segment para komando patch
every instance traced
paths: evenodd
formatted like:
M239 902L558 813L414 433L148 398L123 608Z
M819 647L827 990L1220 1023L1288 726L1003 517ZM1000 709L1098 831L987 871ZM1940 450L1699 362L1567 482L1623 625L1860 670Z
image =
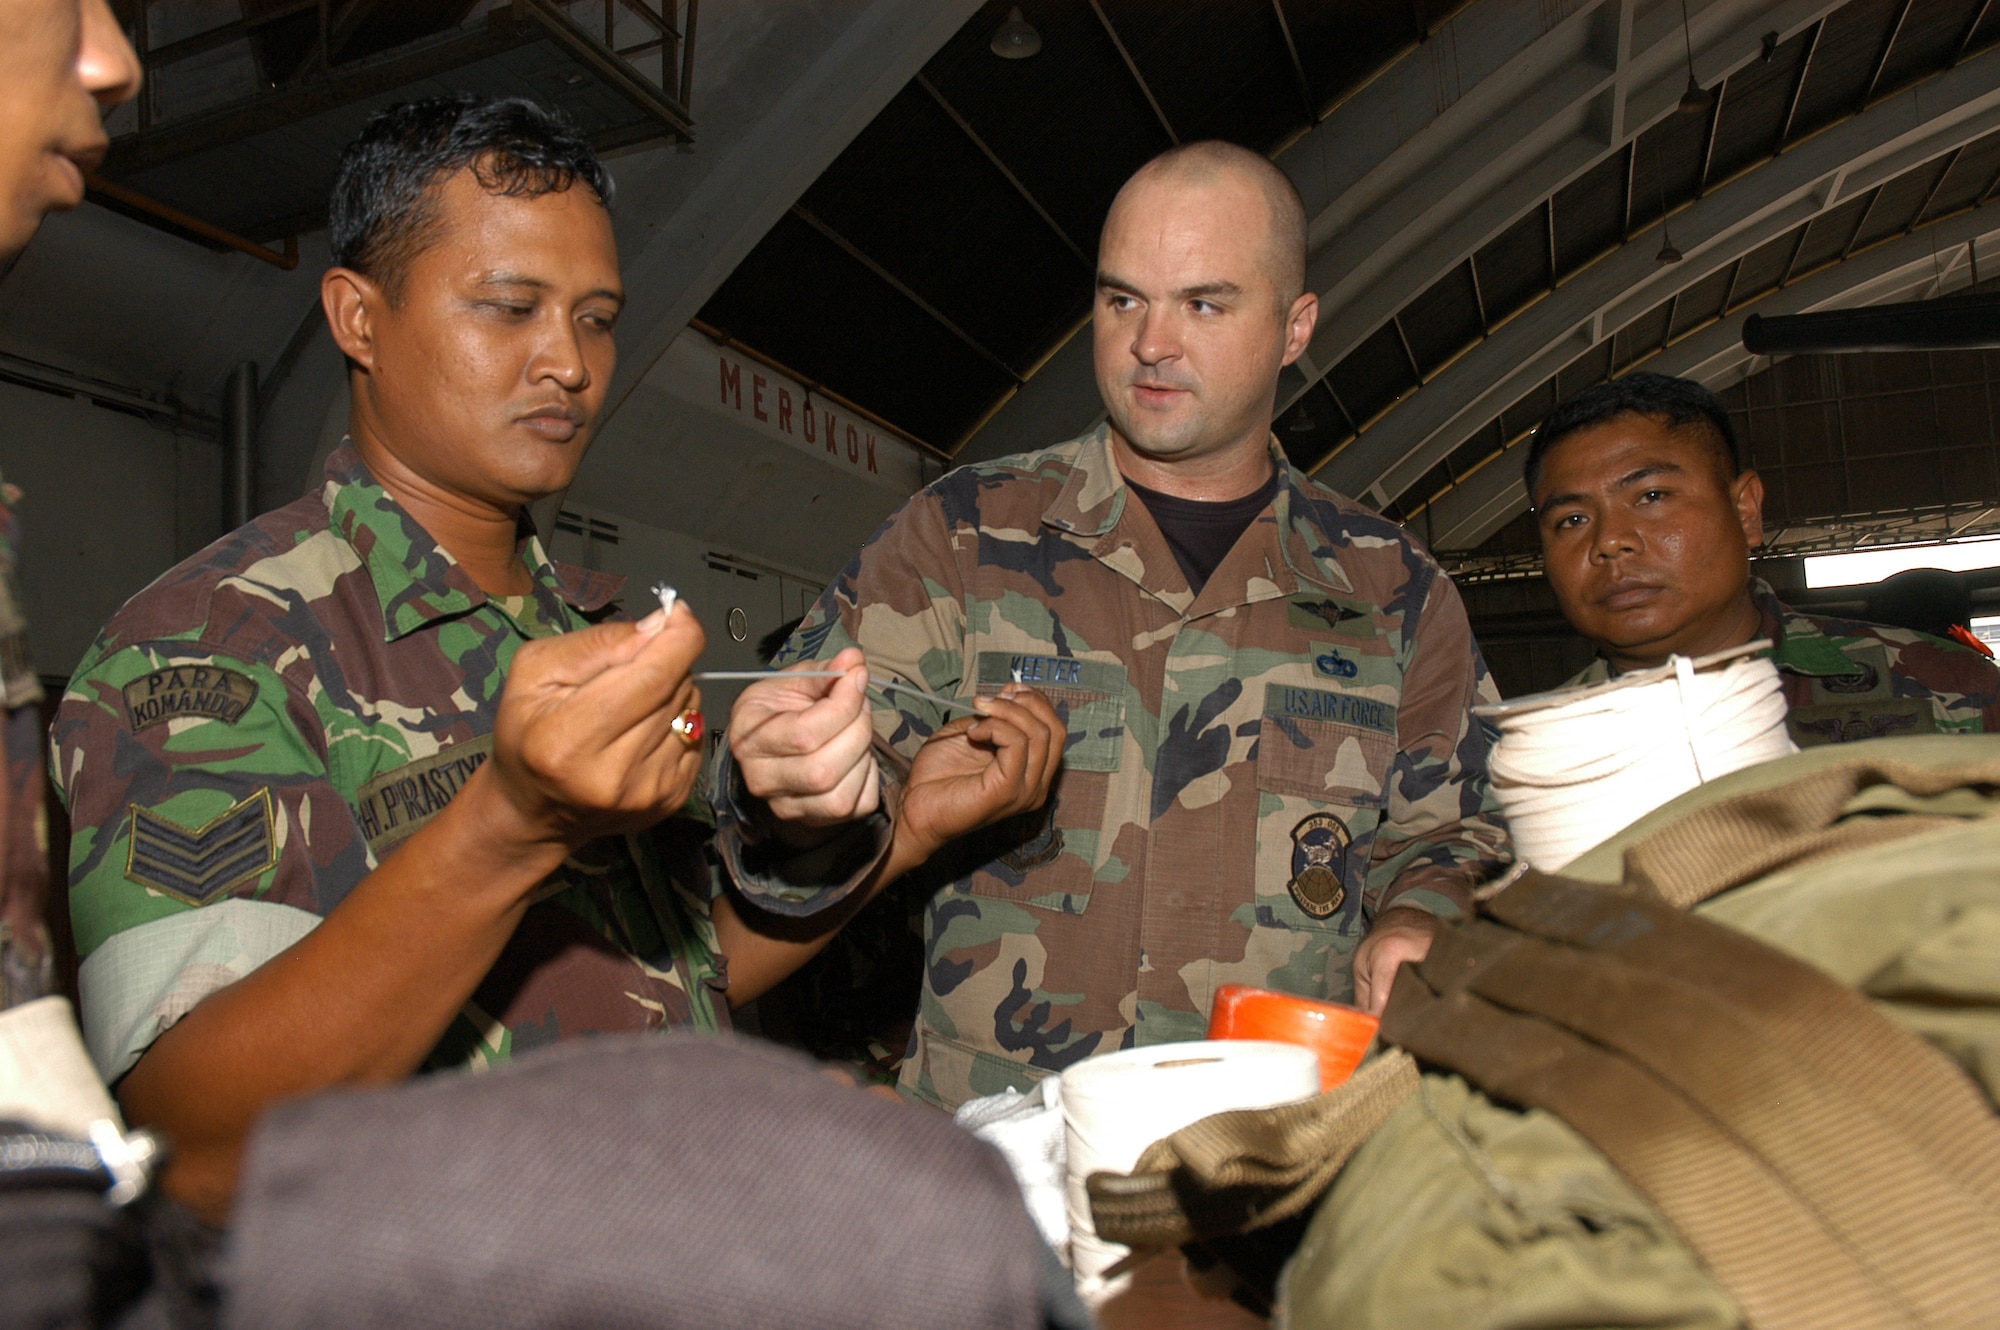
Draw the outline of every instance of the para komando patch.
M257 697L257 685L244 673L211 664L184 664L161 668L129 683L122 690L132 728L137 731L176 718L208 719L234 725Z

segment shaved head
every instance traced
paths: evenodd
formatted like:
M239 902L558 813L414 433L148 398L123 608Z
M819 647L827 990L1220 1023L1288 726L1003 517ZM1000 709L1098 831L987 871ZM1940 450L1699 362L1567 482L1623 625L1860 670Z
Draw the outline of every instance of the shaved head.
M1127 478L1179 497L1218 502L1253 492L1271 474L1270 428L1278 376L1308 346L1319 310L1316 295L1304 289L1304 208L1287 178L1263 157L1231 144L1202 141L1156 157L1127 181L1111 207L1100 238L1093 339L1096 375L1113 435L1114 455Z
M1119 210L1145 186L1181 184L1211 186L1233 180L1251 185L1262 195L1268 222L1262 263L1275 289L1280 310L1285 312L1304 290L1305 280L1307 217L1301 197L1285 173L1265 157L1239 145L1219 140L1206 140L1177 146L1152 159L1128 180L1113 203L1105 224L1108 231Z

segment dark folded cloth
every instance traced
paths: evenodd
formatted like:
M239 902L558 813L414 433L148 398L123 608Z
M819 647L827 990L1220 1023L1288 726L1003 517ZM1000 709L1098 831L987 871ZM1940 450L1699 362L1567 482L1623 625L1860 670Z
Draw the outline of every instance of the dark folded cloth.
M840 1085L802 1059L766 1045L671 1035L601 1038L556 1046L488 1073L431 1076L389 1089L331 1093L275 1109L253 1138L234 1215L228 1265L227 1325L262 1330L317 1326L429 1328L658 1327L1023 1327L1084 1324L1024 1209L1002 1157L940 1116Z

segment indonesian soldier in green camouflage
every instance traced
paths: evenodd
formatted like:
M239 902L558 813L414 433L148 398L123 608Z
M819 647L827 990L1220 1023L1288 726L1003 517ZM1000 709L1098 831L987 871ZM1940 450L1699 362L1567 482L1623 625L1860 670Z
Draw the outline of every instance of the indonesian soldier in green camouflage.
M864 878L896 820L899 764L949 716L943 706L897 691L864 705L862 667L959 700L1025 687L1057 702L1067 724L1060 774L1049 807L953 844L927 864L926 971L905 1090L946 1106L1058 1072L1096 1052L1203 1036L1215 988L1236 981L1380 1006L1397 963L1424 954L1435 919L1458 917L1505 856L1505 837L1484 774L1488 739L1468 708L1495 696L1453 585L1400 527L1317 485L1290 465L1269 434L1277 373L1309 340L1318 304L1303 288L1303 208L1282 173L1243 149L1203 143L1156 160L1125 186L1104 229L1095 320L1097 371L1110 422L1065 445L954 471L906 504L834 582L787 651L851 673L836 684L779 680L747 689L732 713L717 842L741 891L770 912L812 909Z
M1600 658L1564 686L1599 684L1620 670L1660 665L1672 654L1696 656L1767 638L1789 708L1788 728L1799 747L1925 733L2000 733L2000 669L1974 647L1916 631L1805 613L1784 604L1767 583L1749 575L1749 550L1762 542L1762 481L1742 465L1732 424L1720 399L1693 381L1641 373L1590 388L1557 408L1537 431L1526 465L1551 584L1571 625L1599 648Z
M317 490L233 533L168 573L115 615L70 682L53 738L52 769L73 816L71 883L87 1044L131 1121L163 1130L177 1152L163 1185L212 1219L225 1213L242 1138L268 1103L329 1086L394 1081L422 1067L487 1066L558 1038L676 1026L709 1031L812 953L843 916L832 909L803 938L750 933L715 890L699 778L703 724L689 670L704 642L692 613L663 605L637 623L610 621L618 580L552 564L523 517L528 504L567 488L591 438L614 366L613 328L623 301L603 167L574 130L526 101L447 97L389 108L346 151L334 191L332 268L321 281L326 316L349 365L351 439L333 453ZM913 831L892 843L884 869L897 875L947 837L1041 804L1054 770L1054 711L998 699L918 753L905 794Z
M706 830L677 819L700 773L698 697L688 676L703 635L688 612L607 623L616 581L551 564L521 516L530 501L566 487L590 438L614 363L612 330L622 300L604 171L584 140L528 103L446 98L384 111L344 155L332 205L335 266L321 283L328 320L349 364L352 441L333 453L319 488L203 550L126 603L77 668L52 735L52 772L72 814L71 895L88 1047L131 1121L163 1130L177 1151L163 1185L214 1220L225 1213L242 1138L267 1103L332 1085L391 1081L424 1066L491 1064L549 1040L602 1031L726 1025L725 981L703 859L673 850Z

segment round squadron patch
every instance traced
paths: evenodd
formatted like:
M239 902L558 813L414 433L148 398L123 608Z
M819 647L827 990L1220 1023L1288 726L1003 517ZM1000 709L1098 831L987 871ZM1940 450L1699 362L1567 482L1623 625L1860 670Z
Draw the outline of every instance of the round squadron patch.
M1345 896L1339 865L1351 841L1350 832L1338 818L1330 814L1320 813L1305 817L1291 832L1294 847L1292 859L1293 876L1287 886L1298 907L1311 917L1324 920L1334 914L1344 902Z

